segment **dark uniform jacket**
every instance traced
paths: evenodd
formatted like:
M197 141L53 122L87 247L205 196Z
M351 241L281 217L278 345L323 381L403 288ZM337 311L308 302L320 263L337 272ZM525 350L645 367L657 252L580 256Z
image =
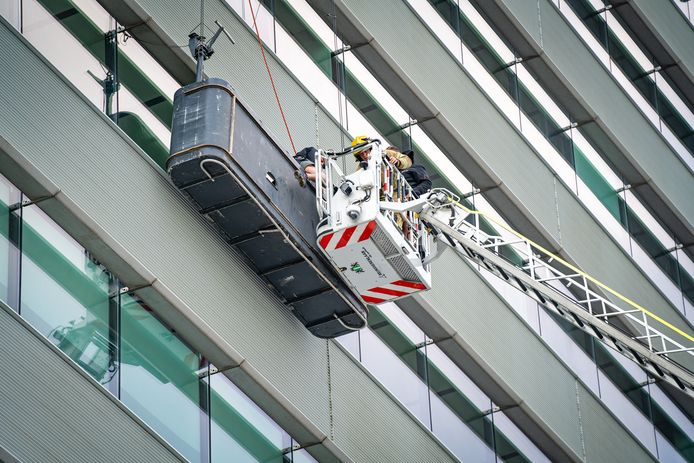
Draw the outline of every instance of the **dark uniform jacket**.
M428 191L432 188L432 183L424 166L417 164L413 164L413 166L400 172L412 188L416 198Z

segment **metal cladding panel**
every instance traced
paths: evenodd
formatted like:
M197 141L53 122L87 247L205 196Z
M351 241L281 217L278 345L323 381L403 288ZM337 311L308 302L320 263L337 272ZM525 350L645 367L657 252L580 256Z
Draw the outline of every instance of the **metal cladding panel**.
M316 137L312 145L328 149L334 149L338 147L348 146L351 141L351 137L336 124L335 124L334 120L323 108L316 104L315 113L317 117L316 126ZM301 149L298 145L296 149Z
M78 214L85 217L140 263L157 280L141 293L170 289L173 297L192 309L208 330L228 343L261 376L279 390L283 396L327 436L329 431L330 415L326 342L311 335L265 285L167 180L164 173L140 151L96 108L88 104L48 66L0 20L0 61L6 63L0 76L0 136L60 190L60 196L75 202ZM369 422L361 422L358 427L345 432L377 433ZM400 406L393 401L385 401L387 414L402 413ZM186 323L185 317L161 314L164 318ZM361 400L361 390L353 390L357 395L343 399L354 402ZM430 445L431 440L420 439L419 445ZM363 448L366 454L382 450ZM162 461L155 458L143 458L139 461ZM383 394L373 385L375 394ZM195 346L196 339L188 339Z
M134 420L97 386L84 377L48 346L33 332L13 317L4 307L0 309L0 337L3 346L0 358L0 448L4 448L22 462L114 462L177 462L185 461L163 445L139 423Z
M649 0L630 0L631 4L640 11L646 21L648 21L653 28L655 33L659 35L663 40L667 47L671 49L678 62L678 66L685 67L690 77L694 75L694 34L694 30L683 15L678 10L676 6L669 3L662 4Z
M374 382L367 373L350 359L348 354L331 342L328 342L331 364L332 389L334 422L334 442L356 461L361 462L425 462L429 463L457 461L435 442L416 420L401 408L394 406L394 400L383 392ZM374 426L365 427L364 423L369 423Z
M573 249L577 265L584 271L610 287L670 322L679 328L692 333L687 322L675 308L669 303L623 251L617 247L613 241L595 238L604 233L598 224L591 220L577 220L585 211L581 206L576 204L572 194L562 190L558 196L558 208L562 225L562 241L566 249ZM612 297L615 303L620 303L616 297Z
M410 80L429 100L440 114L435 121L423 122L422 126L426 132L442 118L468 153L447 150L446 155L465 173L475 172L470 169L471 163L482 164L518 198L523 208L536 218L558 242L557 223L552 193L554 181L552 173L517 131L444 48L407 5L405 1L389 4L388 15L383 15L381 3L364 0L344 0L344 4L355 15L374 37L378 44L404 72L400 76ZM406 99L399 98L400 103L407 109L409 103ZM427 119L420 115L414 114L416 118ZM475 156L474 161L467 156Z
M576 454L581 455L579 420L575 403L575 379L569 371L550 351L528 326L502 300L461 257L449 251L443 254L432 266L433 290L420 294L422 298L434 307L437 311L488 366L493 371L503 379L512 389Z
M541 46L547 57L593 111L595 115L614 135L632 161L640 171L639 177L650 179L685 221L691 222L694 215L694 178L688 168L668 145L657 130L635 106L610 74L600 63L576 34L549 0L540 0L542 36ZM501 0L527 30L532 30L537 24L526 19L525 8L530 8L528 4L511 0ZM611 159L619 166L624 164L625 160ZM627 170L631 167L619 167Z
M7 63L6 72L0 73L0 108L0 134L55 184L93 220L179 298L190 307L215 331L235 348L320 428L325 429L328 413L325 353L321 341L310 334L241 258L169 182L162 171L147 160L145 154L137 151L124 135L95 108L90 106L21 42L3 24L0 28L0 58ZM270 338L273 342L258 341Z
M579 389L575 404L580 406L583 434L585 441L585 461L590 462L604 461L609 462L627 462L632 463L651 462L655 461L642 447L633 445L633 439L598 402L590 393L583 389ZM591 413L584 412L589 409Z
M643 303L655 302L674 319L678 317L676 311L659 294L654 284L650 282L630 263L626 262L627 256L561 182L554 183L554 178L549 169L530 148L470 80L434 39L404 3L392 6L388 15L377 15L378 4L364 0L344 0L345 4L356 14L383 47L441 110L441 115L460 121L453 125L480 154L485 162L493 167L503 181L523 204L553 235L560 242L563 252L589 272L599 270L596 276L608 284L620 273L598 255L594 265L587 257L585 239L589 237L607 252L603 254L625 262L624 266L634 278L630 281L625 278L620 291L638 301L639 294L648 294ZM593 57L585 55L575 57L568 45L560 46L569 39L565 23L559 29L560 18L553 22L556 32L549 33L543 16L543 33L545 45L563 49L562 59L591 87L594 97L608 106L618 106L624 95L618 90L603 93L589 84L593 79L585 79L586 69L575 62L585 62L585 66L597 65ZM694 212L685 212L694 206L694 181L681 164L680 168L673 171L663 183L680 192L687 203L681 210L685 216L694 217ZM649 145L655 141L663 143L657 134L643 137L635 134L631 142ZM584 233L580 240L573 236L573 230L588 227L593 234ZM428 81L429 72L420 69L433 67L438 71L436 80ZM654 148L649 153L649 162L658 165L660 156L653 156ZM663 157L662 163L678 162L673 155ZM558 13L550 6L540 11L550 10L555 17ZM407 29L408 34L391 33ZM643 127L642 132L653 131L648 127ZM486 196L494 196L493 189ZM454 159L456 153L448 153ZM561 198L557 206L555 198ZM687 326L680 322L677 326Z
M512 2L514 1L508 2L505 0L501 0L508 9L512 12L516 19L522 23L526 32L529 33L532 38L536 43L541 44L543 39L542 32L542 26L540 11L540 1ZM530 54L530 51L525 49L522 51ZM520 56L526 57L522 53Z

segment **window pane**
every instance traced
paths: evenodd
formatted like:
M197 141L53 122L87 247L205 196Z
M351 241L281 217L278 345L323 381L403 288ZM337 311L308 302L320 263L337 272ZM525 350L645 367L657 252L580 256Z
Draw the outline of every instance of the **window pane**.
M207 440L201 431L207 428L206 414L201 409L201 403L206 402L206 384L198 379L197 372L201 365L201 357L190 349L169 329L153 316L151 310L135 296L126 294L121 297L121 363L120 367L121 387L121 400L174 447L192 462L201 462L201 441Z
M10 212L10 206L18 203L21 199L21 192L0 174L0 299L15 309L18 307L17 301L18 281L18 250L17 250L19 235L19 211Z
M96 379L104 384L110 381L114 369L108 369L115 357L115 347L109 329L110 308L109 291L112 276L91 259L84 249L35 206L22 208L22 279L20 312L31 324Z
M219 372L211 376L210 406L211 424L211 461L220 463L232 461L237 462L253 461L279 463L283 461L282 449L291 445L289 436L261 410L252 402L227 378Z

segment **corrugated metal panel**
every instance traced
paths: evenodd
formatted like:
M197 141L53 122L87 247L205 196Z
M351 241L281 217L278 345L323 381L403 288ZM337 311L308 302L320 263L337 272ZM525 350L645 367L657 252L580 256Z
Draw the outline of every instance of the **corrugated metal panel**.
M674 54L678 61L677 65L686 68L690 76L694 75L694 48L691 43L694 43L694 29L687 21L683 15L678 11L676 6L669 3L662 4L648 0L629 0L633 5L640 10L647 21L653 26L655 33L659 35Z
M323 108L318 106L317 109L317 118L318 116L316 132L317 137L314 143L317 143L321 148L328 149L339 149L342 145L347 146L351 141L350 137L335 124L331 116L329 116ZM345 135L341 137L341 133Z
M542 32L540 10L540 1L513 2L508 2L501 0L504 4L523 25L526 30L531 36L533 40L539 44L542 42Z
M512 125L504 119L500 112L437 41L404 2L396 2L389 7L387 16L382 14L382 7L379 3L357 0L348 0L343 3L356 15L383 48L404 72L405 77L412 80L417 87L452 125L460 138L479 157L478 161L487 165L520 200L523 206L558 240L557 224L552 195L547 193L553 191L553 176L548 169ZM463 161L462 153L448 151L447 155L465 171L469 168ZM402 102L406 108L408 102Z
M0 336L3 348L0 358L0 445L22 462L115 462L171 462L184 460L156 440L154 436L134 420L101 390L77 371L41 340L6 311L4 307L0 309Z
M452 253L444 253L433 267L434 289L422 295L489 366L498 375L519 395L521 399L538 414L543 421L569 445L576 454L581 455L581 446L577 412L575 405L575 381L570 372L552 355L548 349L499 297L463 259Z
M393 402L348 355L333 343L329 342L331 365L332 387L334 419L334 441L358 462L447 462L456 460L430 439L427 433L414 419L401 409L391 406ZM373 426L365 427L366 422Z
M575 406L580 407L582 428L585 444L586 462L627 462L631 463L655 461L643 449L632 444L632 438L597 401L593 396L584 389L579 387Z
M639 294L645 294L643 301L662 307L678 325L685 326L677 312L658 292L655 287L629 262L621 249L597 224L595 220L561 182L557 181L555 190L552 174L522 138L500 117L499 113L472 83L404 4L393 5L388 15L377 15L378 4L362 0L345 0L345 4L355 13L383 47L441 110L442 114L456 121L455 127L480 154L485 162L492 166L511 190L543 225L558 237L556 212L558 208L562 232L560 242L565 253L589 271L599 269L598 276L608 281L624 281L621 291L637 300ZM618 90L604 92L594 87L594 79L585 79L586 70L597 64L592 56L576 57L567 43L566 23L560 29L558 17L553 23L553 32L544 36L545 45L562 49L563 61L590 86L593 96L607 106L624 106L624 95ZM694 181L681 167L666 175L673 188L684 194L681 199L694 197ZM643 127L644 136L634 134L630 142L650 146L649 163L658 164L660 156L653 156L652 152L663 152L652 146L652 142L663 143L657 136L647 136L649 127ZM597 246L623 265L614 266L601 257L593 263L587 257L587 237ZM572 231L588 227L593 234L582 234L579 240ZM629 268L628 274L634 277L630 280L619 276L622 268ZM676 161L673 154L662 159L663 165ZM682 213L694 207L694 202L688 199ZM437 69L437 78L431 79L431 69ZM408 34L391 33L394 30L407 30ZM549 27L543 18L543 32ZM559 199L559 206L555 204L555 193ZM413 49L427 52L412 53Z
M604 67L600 64L548 0L541 0L543 48L547 56L592 109L597 117L613 132L623 149L642 170L641 176L651 180L686 220L690 221L694 214L694 203L690 200L694 195L694 177L678 156L666 143L660 134L634 105ZM504 0L510 8L518 9L518 2ZM527 27L533 27L532 23L522 23ZM520 15L517 19L523 22L525 17Z
M60 194L75 202L83 214L108 233L113 240L137 259L157 279L155 287L168 287L215 332L231 345L293 404L327 435L329 427L328 380L325 341L315 338L296 320L263 283L194 210L153 165L122 136L114 125L95 108L90 107L6 27L0 24L0 61L7 63L0 75L0 108L0 134L19 152L61 190ZM402 413L398 405L391 401L384 401L384 414ZM424 436L418 439L421 446L431 445L431 440ZM369 423L361 423L364 432L376 432ZM356 410L366 413L360 402L355 400ZM362 449L368 453L380 449ZM311 108L309 120L314 118Z
M157 170L136 153L128 142L115 132L114 127L92 110L36 57L17 41L13 34L3 27L0 32L4 50L0 54L4 61L16 63L0 76L0 85L5 90L0 97L0 106L6 109L0 116L0 133L90 216L105 229L165 285L170 288L251 362L256 362L261 372L314 421L322 429L327 423L327 382L323 376L327 370L325 356L319 340L310 335L241 259L208 225ZM297 377L314 379L304 384ZM259 342L259 339L272 339L276 342Z

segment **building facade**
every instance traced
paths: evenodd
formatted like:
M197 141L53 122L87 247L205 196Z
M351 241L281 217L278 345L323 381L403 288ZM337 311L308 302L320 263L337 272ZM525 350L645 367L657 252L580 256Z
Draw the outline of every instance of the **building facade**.
M330 341L312 337L237 250L228 245L170 183L165 173L174 91L195 79L195 65L185 43L191 30L213 35L218 20L235 40L219 39L205 71L228 82L287 153L305 146L346 147L354 135L367 134L414 152L435 183L601 280L691 336L694 331L694 13L691 1L515 0L204 0L84 0L0 0L0 435L0 461L385 462L694 461L694 401L542 307L538 302L455 254L445 254L433 264L433 289L418 296L371 308L368 328ZM259 46L263 45L287 123L285 128ZM504 233L492 223L485 223L490 232Z

